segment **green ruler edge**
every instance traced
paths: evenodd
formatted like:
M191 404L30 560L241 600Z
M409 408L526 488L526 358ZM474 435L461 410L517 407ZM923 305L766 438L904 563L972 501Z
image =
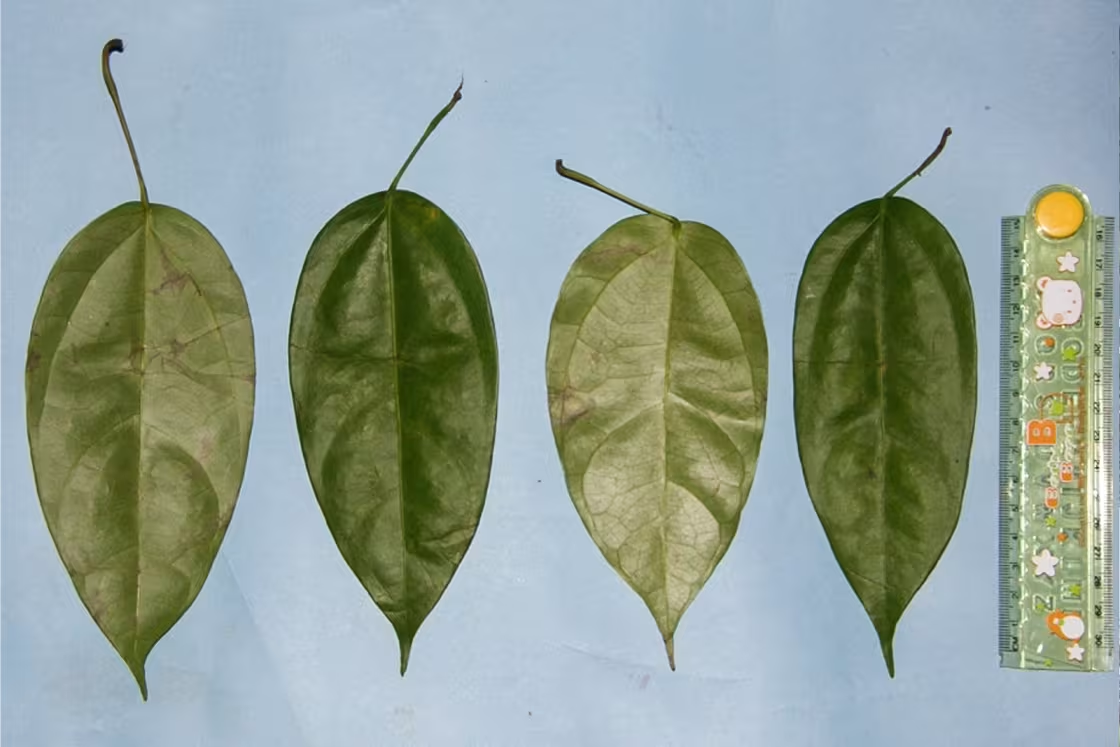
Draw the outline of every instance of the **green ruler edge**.
M1036 193L1025 215L1002 220L1002 311L1000 384L1000 563L999 648L1002 667L1085 672L1114 670L1113 541L1113 362L1115 320L1113 303L1114 219L1093 216L1085 194L1073 187L1055 184ZM1039 225L1039 202L1050 195L1047 207L1059 203L1077 208L1067 194L1080 201L1084 217L1072 235L1053 239Z

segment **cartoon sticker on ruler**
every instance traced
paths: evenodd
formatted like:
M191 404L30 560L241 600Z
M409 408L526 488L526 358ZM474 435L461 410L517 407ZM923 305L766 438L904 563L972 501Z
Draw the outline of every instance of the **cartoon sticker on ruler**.
M1053 366L1045 362L1040 362L1034 366L1035 379L1041 381L1050 380L1053 375Z
M1038 407L1041 414L1050 416L1057 422L1070 422L1070 418L1067 411L1072 410L1073 403L1071 394L1066 392L1054 392L1039 399Z
M1032 446L1052 446L1056 444L1056 439L1057 429L1054 421L1047 419L1038 419L1028 421L1027 427L1026 444Z
M1051 633L1066 641L1071 641L1072 645L1066 649L1069 660L1076 661L1083 661L1084 649L1078 643L1085 633L1085 624L1079 613L1056 610L1047 616L1047 625Z
M1076 281L1052 279L1048 276L1043 276L1036 282L1041 295L1041 311L1036 322L1039 329L1048 329L1055 326L1069 326L1077 323L1081 317L1083 299L1081 288Z
M1063 256L1059 256L1057 260L1059 267L1059 272L1076 272L1076 269L1079 259L1070 252L1068 250Z
M1061 358L1063 362L1061 367L1063 380L1070 383L1076 383L1082 380L1082 367L1085 361L1079 361L1083 348L1080 342L1075 339L1069 339L1062 344L1061 353Z
M1076 404L1074 399L1075 395L1068 392L1054 392L1040 398L1038 402L1039 414L1044 417L1028 420L1025 442L1029 446L1053 446L1057 444L1058 423L1074 424L1076 420Z
M1042 550L1039 554L1032 556L1032 562L1035 567L1034 572L1036 577L1044 575L1051 578L1055 577L1056 571L1056 567L1059 561L1058 557L1053 555L1048 548Z
M1059 490L1055 487L1047 487L1045 491L1044 505L1050 509L1057 509L1059 502Z
M1061 482L1073 482L1074 478L1074 467L1072 462L1068 461L1060 462L1059 470L1059 474Z

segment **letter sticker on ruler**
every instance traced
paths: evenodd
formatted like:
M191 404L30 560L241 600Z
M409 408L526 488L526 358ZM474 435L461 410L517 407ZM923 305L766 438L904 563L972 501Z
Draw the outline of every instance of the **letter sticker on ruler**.
M1086 196L1074 187L1047 186L1033 197L1026 216L1003 218L1002 314L1000 388L1000 653L1002 667L1078 671L1110 671L1114 670L1112 436L1113 275L1114 229L1112 218L1093 217Z

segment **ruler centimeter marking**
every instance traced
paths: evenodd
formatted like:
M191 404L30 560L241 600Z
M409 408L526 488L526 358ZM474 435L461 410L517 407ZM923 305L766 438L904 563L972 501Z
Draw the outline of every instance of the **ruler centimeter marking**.
M999 510L1000 534L999 587L999 648L1002 667L1075 671L1113 671L1115 664L1113 541L1113 364L1115 316L1113 302L1114 221L1092 215L1086 196L1071 186L1054 185L1034 195L1026 215L1002 219Z

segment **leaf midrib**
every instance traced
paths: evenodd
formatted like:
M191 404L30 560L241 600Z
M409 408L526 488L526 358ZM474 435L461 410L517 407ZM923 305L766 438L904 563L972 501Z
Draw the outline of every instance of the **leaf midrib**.
M673 308L675 297L675 285L679 246L679 240L676 232L671 232L668 247L671 259L669 270L668 295L664 363L663 388L661 412L663 443L663 482L659 499L659 536L662 550L661 554L662 574L664 590L665 627L670 629L671 615L669 596L669 579L668 546L665 526L666 520L667 497L670 481L669 472L667 406L671 392L670 381L671 364ZM666 630L668 640L672 638L672 631Z
M878 502L881 526L886 527L886 483L884 471L889 443L886 424L886 386L883 365L885 358L885 343L882 327L884 312L884 300L882 276L882 268L885 264L885 221L888 197L880 198L879 208L859 233L848 242L835 261L834 268L844 263L849 253L858 250L865 238L872 251L876 251L880 276L876 282L875 347L878 384L877 391L878 406L876 416L880 432L876 455ZM883 580L882 587L890 588L887 578L889 566L887 561L884 542L882 557L881 573ZM821 329L819 325L811 343L811 350L815 350L819 343L818 336ZM818 321L823 310L819 306L817 315ZM822 294L821 303L826 298Z
M399 334L393 254L392 209L394 190L386 193L384 210L385 218L387 279L389 302L390 324L391 328L393 392L397 448L395 452L397 467L398 491L398 511L401 535L400 554L401 580L401 599L408 600L408 569L407 560L408 554L405 515L406 504L405 500L406 484L403 456L404 444L403 440L400 386L400 371L398 342ZM411 625L411 611L406 604L404 605L406 622Z
M886 386L884 366L886 355L886 347L882 328L884 315L883 270L886 252L885 222L889 198L885 197L880 200L879 209L866 226L842 251L836 261L836 265L842 264L848 253L856 249L866 236L872 249L878 253L878 266L881 274L876 285L875 344L878 361L876 361L878 382L877 393L878 406L876 418L879 424L880 433L876 457L878 501L881 526L886 527L887 520L885 467L890 440L888 436L886 421ZM888 545L884 542L881 567L882 587L893 588L888 580L890 566L886 557Z
M134 613L133 617L134 625L132 652L133 661L138 663L140 637L141 581L143 552L142 547L142 525L141 517L143 494L141 483L143 477L142 462L145 440L144 400L145 396L145 372L147 363L148 293L148 252L150 243L154 240L153 211L150 205L145 202L143 206L144 225L143 240L140 250L141 261L140 280L142 296L140 334L141 347L138 380L139 393L137 414L138 420L138 447L136 451L136 508L135 521L136 543L136 588Z
M887 253L887 220L889 213L889 202L897 198L883 197L880 209L871 225L879 227L872 240L880 254L880 277L877 286L877 301L878 311L876 318L877 347L881 361L878 367L879 389L880 457L878 465L879 470L880 502L883 527L887 526L887 497L885 467L889 459L890 446L895 440L889 434L887 423L887 386L885 370L887 345L882 329L886 313L884 294L886 279L885 269ZM885 589L906 593L907 589L892 582L891 569L896 567L888 562L886 550L891 546L884 541L883 548L882 582L876 582ZM913 243L925 258L929 260L927 247L923 243L915 238ZM904 223L898 225L898 230L905 234L909 234ZM855 574L868 580L866 576Z

